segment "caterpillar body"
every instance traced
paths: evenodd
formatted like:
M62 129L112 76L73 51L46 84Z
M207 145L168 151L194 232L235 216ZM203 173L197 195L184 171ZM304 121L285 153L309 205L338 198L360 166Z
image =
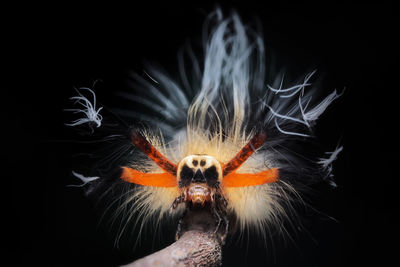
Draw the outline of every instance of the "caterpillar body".
M148 128L133 126L129 133L129 139L135 148L129 160L122 163L121 173L117 180L121 180L130 187L119 210L131 214L128 218L145 224L151 218L161 220L169 216L176 218L183 217L188 209L209 209L215 218L216 231L223 242L230 230L252 228L264 236L271 227L280 227L287 216L291 199L298 197L295 184L316 178L328 179L333 185L331 164L342 148L340 147L327 158L304 159L299 144L312 135L312 128L319 117L339 95L335 90L319 102L313 97L317 90L310 82L315 72L308 73L302 82L284 88L283 76L274 77L272 84L267 85L264 46L263 39L253 30L243 24L237 14L224 18L220 10L216 10L207 19L204 29L204 60L199 61L191 49L179 55L180 82L174 80L158 69L150 68L145 77L133 74L135 87L140 89L140 94L123 94L126 98L146 108L144 112L114 110L122 117L129 117L146 121ZM82 110L84 114L99 115L99 111L94 110ZM179 222L176 237L180 235L181 226ZM99 118L95 116L96 127L100 126ZM90 109L96 105L84 105ZM99 183L89 181L95 186Z

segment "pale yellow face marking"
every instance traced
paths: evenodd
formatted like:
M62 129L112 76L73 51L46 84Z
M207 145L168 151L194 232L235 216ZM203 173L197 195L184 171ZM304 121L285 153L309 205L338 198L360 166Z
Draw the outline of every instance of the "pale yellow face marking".
M213 166L215 166L218 173L218 180L222 182L222 169L221 165L218 160L217 160L213 157L206 155L189 155L181 160L179 163L177 171L178 177L177 176L178 181L180 179L179 175L183 166L186 165L190 168L195 172L199 169L203 172L207 169Z

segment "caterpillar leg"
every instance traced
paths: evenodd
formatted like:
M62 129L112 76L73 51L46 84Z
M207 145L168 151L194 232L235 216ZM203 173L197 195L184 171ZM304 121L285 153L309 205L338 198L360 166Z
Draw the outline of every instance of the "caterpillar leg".
M226 208L227 204L226 200L223 196L219 195L216 196L217 199L214 199L213 203L211 208L214 216L217 220L217 225L214 234L217 234L220 228L222 223L225 224L225 228L223 233L219 235L221 243L224 244L228 233L229 227L229 221L226 215Z
M225 215L221 218L223 218L225 225L225 229L224 234L221 235L221 243L224 244L228 233L229 227L229 221L226 215Z
M219 196L221 202L222 208L224 211L224 213L222 217L224 221L225 225L225 229L224 233L221 237L221 239L222 239L224 243L227 236L229 229L229 221L227 217L226 211L227 207L228 204L226 199L222 196Z
M176 209L179 204L184 202L185 198L184 195L180 195L182 196L177 197L174 201L171 207L171 211L172 210Z
M184 218L187 213L187 209L185 209L185 210L180 218L178 222L177 229L175 235L175 240L178 240L180 236L182 230L183 220ZM176 198L171 206L171 210L172 210L176 209L179 204L184 202L185 198L184 195L182 195Z
M175 235L175 240L177 241L180 237L182 229L183 222L184 218L187 213L187 209L185 209L185 210L180 218L178 222L177 229Z
M218 231L222 222L223 221L216 208L214 204L212 210L213 211L213 215L216 217L217 221L217 225L215 231L214 229L214 234L217 234Z

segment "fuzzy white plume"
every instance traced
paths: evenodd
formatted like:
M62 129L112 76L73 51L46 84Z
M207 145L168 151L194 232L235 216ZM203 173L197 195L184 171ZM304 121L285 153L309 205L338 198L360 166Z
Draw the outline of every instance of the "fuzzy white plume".
M82 182L82 184L76 185L67 185L70 187L82 187L91 182L96 180L100 178L100 177L97 176L93 177L87 177L74 171L72 171L72 174Z
M102 116L100 113L102 107L96 108L96 96L94 92L90 88L82 87L77 90L78 96L71 97L70 99L73 100L75 105L81 106L81 108L71 109L65 109L65 111L70 111L74 113L82 113L83 117L75 120L68 124L65 125L70 126L76 126L87 123L94 123L97 127L101 127ZM79 90L87 90L92 94L93 100L92 102L82 94Z
M332 165L333 163L337 158L339 154L343 149L343 146L339 146L341 147L337 147L333 152L326 152L325 154L329 156L326 158L319 158L319 161L316 163L320 164L322 169L326 172L326 176L329 180L329 183L334 187L338 187L333 179L333 175L332 172L333 168Z

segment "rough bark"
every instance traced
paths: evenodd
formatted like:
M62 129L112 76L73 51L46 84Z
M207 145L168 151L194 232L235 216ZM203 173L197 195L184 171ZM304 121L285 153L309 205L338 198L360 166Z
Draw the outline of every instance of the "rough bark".
M127 265L124 267L134 267L185 266L220 266L222 261L222 252L220 236L215 233L215 218L206 210L201 210L199 211L189 212L185 217L181 238L169 246L163 249Z
M146 266L150 267L161 266L220 266L222 258L221 253L221 246L217 237L211 233L197 230L191 230L184 233L180 239L169 246L161 250L125 266L128 267L139 267Z

